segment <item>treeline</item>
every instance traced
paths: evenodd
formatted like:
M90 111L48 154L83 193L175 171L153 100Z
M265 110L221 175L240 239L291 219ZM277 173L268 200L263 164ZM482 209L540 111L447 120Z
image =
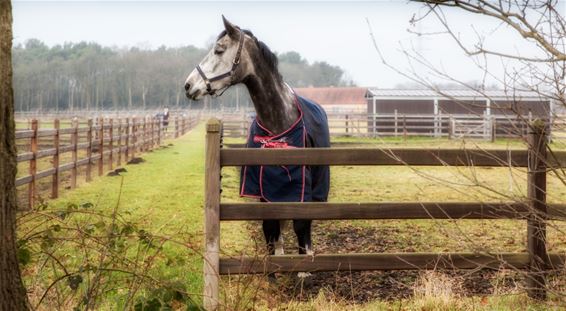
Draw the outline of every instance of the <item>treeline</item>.
M163 47L154 50L135 47L124 49L104 47L96 43L67 43L50 47L36 39L31 39L13 48L15 106L17 111L107 110L150 109L165 107L187 107L193 104L185 98L183 84L188 74L204 56L207 50L191 46L173 48ZM352 81L347 79L342 68L323 62L309 62L296 52L287 52L279 55L281 73L289 84L294 87L317 86L334 86L353 85ZM249 96L244 88L233 89L227 91L222 97L214 99L210 103L211 107L231 109L237 105L241 107L250 105Z

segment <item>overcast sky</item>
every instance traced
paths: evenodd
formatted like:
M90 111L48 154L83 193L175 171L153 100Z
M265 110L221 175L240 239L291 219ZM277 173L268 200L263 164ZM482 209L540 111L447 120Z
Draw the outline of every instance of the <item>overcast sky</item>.
M51 45L67 42L92 41L111 46L138 46L155 48L161 45L172 46L193 45L204 48L222 29L221 14L243 28L249 29L273 50L279 52L295 50L311 61L325 61L343 68L358 85L366 86L391 87L408 80L381 64L371 40L366 18L370 20L378 45L388 61L398 68L408 68L408 63L402 52L402 48L410 48L422 54L432 63L442 67L457 78L464 80L481 80L483 73L470 62L447 35L417 36L412 31L435 32L442 29L432 16L415 27L410 24L411 16L421 14L425 11L422 5L405 1L343 2L314 1L302 2L265 1L261 2L222 1L181 1L177 2L155 1L101 1L97 2L77 1L31 1L13 0L14 26L15 43L21 43L30 38L37 38ZM448 10L447 18L466 42L474 43L475 33L489 34L487 42L497 49L527 53L535 51L512 32L491 20L455 10ZM501 71L501 62L493 61L490 65L496 73ZM427 75L427 70L417 68L420 74Z

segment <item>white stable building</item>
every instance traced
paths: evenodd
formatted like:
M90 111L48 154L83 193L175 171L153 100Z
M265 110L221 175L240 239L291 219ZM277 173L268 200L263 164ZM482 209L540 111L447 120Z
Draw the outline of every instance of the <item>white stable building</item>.
M537 118L548 120L552 118L554 108L550 100L535 92L492 90L479 91L469 90L417 90L369 88L366 95L368 115L370 119L368 123L368 130L378 134L389 134L393 131L399 132L399 122L404 122L404 128L415 134L442 136L457 134L459 125L463 126L464 133L479 135L516 136L521 135L526 128L526 120Z

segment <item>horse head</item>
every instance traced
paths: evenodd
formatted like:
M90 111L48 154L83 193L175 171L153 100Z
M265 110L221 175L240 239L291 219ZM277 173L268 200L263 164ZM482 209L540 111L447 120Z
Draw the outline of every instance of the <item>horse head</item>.
M185 82L185 86L186 95L189 99L198 100L207 94L212 95L219 96L228 88L232 85L240 83L249 74L250 68L250 56L247 42L253 37L247 35L247 31L243 31L237 26L231 23L222 15L225 30L220 33L213 47L204 58L189 75Z

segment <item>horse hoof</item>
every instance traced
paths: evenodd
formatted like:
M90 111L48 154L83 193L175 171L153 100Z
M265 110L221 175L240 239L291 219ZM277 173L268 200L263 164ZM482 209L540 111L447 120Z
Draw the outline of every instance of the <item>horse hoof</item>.
M277 282L277 278L274 273L270 273L269 275L268 273L268 282L271 284L276 284Z
M299 279L304 279L312 276L313 275L309 272L297 272L299 273L297 275Z
M301 288L308 288L312 287L313 283L313 278L311 273L307 272L298 272L297 275L298 284L299 284Z

